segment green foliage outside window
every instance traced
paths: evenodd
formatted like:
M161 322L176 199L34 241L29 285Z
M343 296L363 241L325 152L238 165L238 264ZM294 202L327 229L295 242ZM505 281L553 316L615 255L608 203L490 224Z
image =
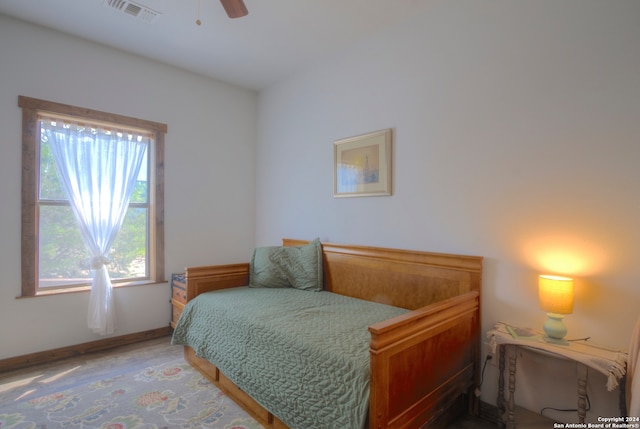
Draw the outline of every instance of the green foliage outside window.
M59 179L50 145L43 139L40 149L39 233L39 271L40 287L66 285L76 283L89 283L91 276L90 262L92 258L82 239L78 226ZM144 278L148 276L147 246L148 228L148 181L146 175L148 170L144 167L132 195L131 202L121 229L113 245L109 257L111 262L107 267L112 280Z

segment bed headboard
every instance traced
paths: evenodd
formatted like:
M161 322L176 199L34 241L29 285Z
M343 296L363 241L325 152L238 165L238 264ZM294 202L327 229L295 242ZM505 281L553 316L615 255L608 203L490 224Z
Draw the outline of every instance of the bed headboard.
M412 310L471 291L480 291L482 275L482 257L446 254L385 248L328 243L322 243L324 268L324 282L325 290L353 297L392 305ZM302 246L310 241L284 238L283 246Z

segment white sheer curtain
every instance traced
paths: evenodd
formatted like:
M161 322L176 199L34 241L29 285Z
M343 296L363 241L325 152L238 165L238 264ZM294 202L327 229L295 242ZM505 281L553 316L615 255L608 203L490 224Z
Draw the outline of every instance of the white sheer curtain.
M132 191L135 185L148 143L150 138L112 130L98 129L76 124L63 123L59 121L42 120L42 130L50 145L62 183L78 223L84 241L92 255L92 272L93 278L87 319L89 328L102 335L111 334L115 329L115 313L111 281L106 266L109 262L108 255L125 216Z

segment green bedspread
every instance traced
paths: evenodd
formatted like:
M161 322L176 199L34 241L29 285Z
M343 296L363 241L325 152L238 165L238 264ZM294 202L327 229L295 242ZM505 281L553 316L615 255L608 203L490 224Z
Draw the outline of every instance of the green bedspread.
M290 288L274 289L241 287L202 294L187 304L173 334L173 344L188 345L200 356L215 364L224 374L265 408L293 429L354 429L364 427L368 411L369 389L369 325L407 312L407 310L343 296L324 291L312 292Z

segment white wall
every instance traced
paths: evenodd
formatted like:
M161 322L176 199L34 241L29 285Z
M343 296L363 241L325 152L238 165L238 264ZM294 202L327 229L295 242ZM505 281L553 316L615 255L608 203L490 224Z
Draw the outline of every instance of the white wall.
M277 243L281 237L314 238L330 241L485 256L482 332L499 320L540 329L545 317L537 305L536 277L541 273L555 272L575 276L577 292L574 314L566 318L571 337L591 336L593 342L626 349L640 303L640 227L640 167L640 1L563 0L510 1L434 0L421 13L402 25L371 38L322 66L261 92L257 174L257 245ZM332 198L333 140L390 127L394 131L393 196L387 197L336 199ZM545 392L519 370L518 400L536 411L543 406L576 407L572 370L561 372L568 378ZM589 386L593 409L589 416L614 415L618 398L604 391L604 379L595 374ZM481 399L495 404L497 370L489 366ZM547 404L549 390L561 397ZM561 386L569 390L563 397Z
M167 124L165 156L165 229L166 275L183 270L184 266L212 263L229 263L248 260L254 246L255 226L255 149L258 93L229 85L111 49L0 16L0 220L1 235L0 246L0 359L100 339L86 328L88 293L78 293L59 296L16 299L20 294L21 156L21 111L17 104L18 95L22 95L131 116ZM170 292L168 284L150 286L117 288L115 293L118 322L116 336L168 326L170 318Z

